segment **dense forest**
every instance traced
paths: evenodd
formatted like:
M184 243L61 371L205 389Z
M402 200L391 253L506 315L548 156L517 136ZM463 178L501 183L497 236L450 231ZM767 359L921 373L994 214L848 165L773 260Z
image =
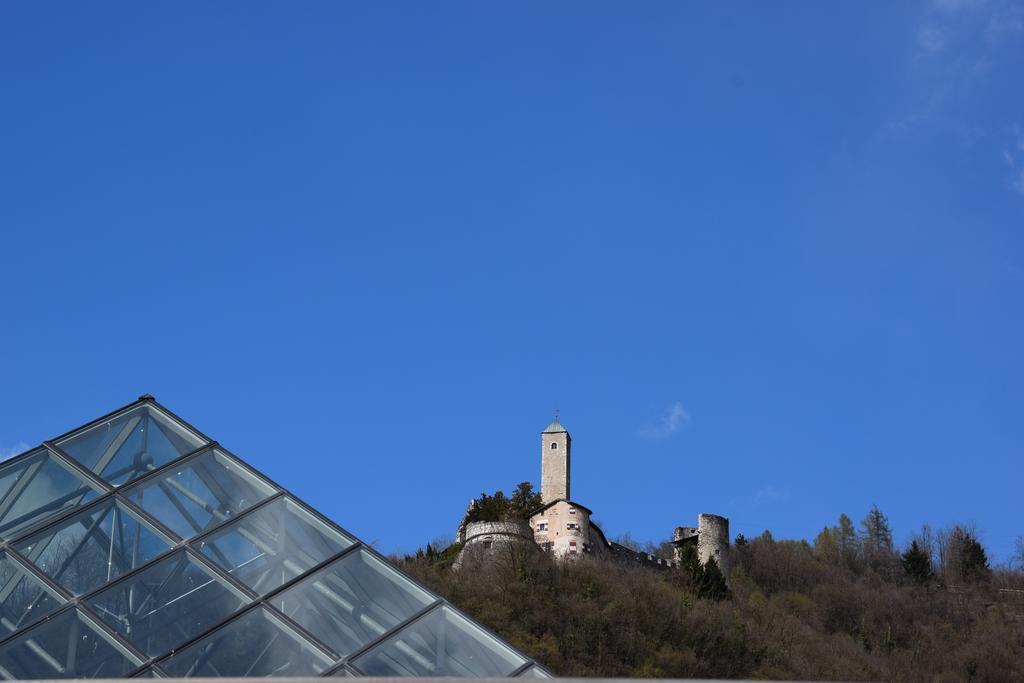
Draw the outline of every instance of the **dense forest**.
M732 549L734 566L727 588L690 559L671 571L632 567L590 559L561 563L532 548L500 548L496 557L456 571L450 567L458 546L439 551L431 547L397 560L405 569L561 676L772 678L835 680L1024 680L1024 573L1019 562L1010 567L992 567L974 529L959 525L937 531L924 526L904 549L895 548L886 515L874 507L858 526L846 514L812 541L775 539L768 531L753 539L736 538Z

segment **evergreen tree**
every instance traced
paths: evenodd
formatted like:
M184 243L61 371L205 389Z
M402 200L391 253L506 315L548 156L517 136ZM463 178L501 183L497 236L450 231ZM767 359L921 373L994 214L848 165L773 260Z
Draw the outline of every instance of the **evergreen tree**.
M497 490L493 494L481 493L475 500L475 504L466 514L464 523L481 522L495 522L513 520L527 520L530 513L542 505L542 495L533 491L533 485L529 482L522 482L516 488L511 497L506 497L503 491Z
M521 482L509 498L509 517L512 519L523 520L527 520L532 512L543 505L542 497L540 493L534 491L532 483L528 482Z
M491 521L495 522L507 519L509 508L509 501L502 490L496 490L491 499L491 506L487 521Z
M960 550L960 565L961 577L966 581L980 581L987 580L990 576L991 571L988 564L987 555L983 547L978 540L969 534L965 534Z
M852 569L857 569L859 564L858 560L859 556L859 545L856 530L852 521L846 514L841 514L839 518L839 524L836 528L836 540L838 556L841 562Z
M828 562L835 564L842 564L842 557L839 551L839 541L838 543L839 532L838 527L829 527L825 526L815 539L814 544L814 549L817 555Z
M751 547L750 542L742 533L737 535L734 542L734 557L736 561L741 563L746 561L751 552Z
M729 589L725 578L715 558L709 558L707 564L701 564L695 544L685 544L680 548L679 563L679 574L682 580L681 584L697 597L712 600L721 600L729 597Z
M848 567L852 569L858 568L859 562L860 546L856 530L853 521L845 514L841 514L838 520L838 526L826 527L819 533L814 542L814 548L819 557L834 564Z
M708 561L701 569L698 580L695 585L696 589L696 593L699 598L714 600L723 600L729 596L729 590L724 576L716 560L712 556Z
M482 493L474 500L475 504L467 511L464 521L465 524L484 521L492 521L484 518L491 506L490 502L491 498L487 493Z
M918 583L922 583L927 582L933 575L930 556L921 548L915 539L907 551L901 557L904 571L907 577Z
M877 505L873 505L867 516L862 520L861 524L863 531L863 540L861 546L864 559L867 564L877 570L891 559L893 553L891 529L887 518L879 509Z
M701 567L697 550L696 545L692 543L688 543L682 546L680 557L680 567L692 577L696 578Z
M864 530L865 542L874 548L887 551L892 549L892 536L889 524L888 519L879 509L877 505L873 505L868 514L861 523Z

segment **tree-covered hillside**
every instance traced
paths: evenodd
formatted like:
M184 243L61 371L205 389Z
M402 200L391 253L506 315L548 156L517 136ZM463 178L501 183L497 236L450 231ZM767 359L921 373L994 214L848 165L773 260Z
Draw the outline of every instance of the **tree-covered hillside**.
M825 528L813 543L774 539L769 532L749 541L739 536L733 548L734 566L727 595L708 588L707 579L691 567L667 572L588 560L558 564L541 552L504 547L494 560L454 572L449 568L453 553L419 553L399 561L406 569L561 676L791 678L829 680L1024 680L1024 576L1019 569L991 568L975 533L961 525L934 532L925 527L902 552L894 548L886 517L874 508L857 528L845 514L836 526Z

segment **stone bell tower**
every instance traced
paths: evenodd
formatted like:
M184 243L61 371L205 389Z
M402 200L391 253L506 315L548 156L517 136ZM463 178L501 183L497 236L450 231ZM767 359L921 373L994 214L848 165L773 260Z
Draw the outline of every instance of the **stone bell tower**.
M560 422L556 413L554 420L542 431L542 463L541 486L542 500L544 504L560 499L569 500L570 496L570 474L571 438L568 432Z

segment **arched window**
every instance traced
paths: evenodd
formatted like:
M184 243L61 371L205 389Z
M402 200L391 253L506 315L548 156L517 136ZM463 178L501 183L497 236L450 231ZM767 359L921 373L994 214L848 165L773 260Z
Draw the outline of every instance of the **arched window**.
M558 448L558 446L557 442L552 442L551 445L551 449L554 450Z

